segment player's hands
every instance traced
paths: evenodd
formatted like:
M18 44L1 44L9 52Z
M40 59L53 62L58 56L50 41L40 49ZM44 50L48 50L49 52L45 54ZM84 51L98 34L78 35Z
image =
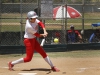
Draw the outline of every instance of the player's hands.
M46 32L44 32L44 34L47 38L48 33Z
M43 37L47 37L48 34L45 28L43 28L44 32Z
M45 30L43 36L43 37L47 37L48 34Z
M47 37L47 34L40 34L41 37Z

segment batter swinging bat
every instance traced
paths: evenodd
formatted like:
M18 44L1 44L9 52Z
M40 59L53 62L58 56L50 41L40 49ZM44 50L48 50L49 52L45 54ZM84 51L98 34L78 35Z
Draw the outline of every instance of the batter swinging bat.
M45 43L45 38L43 38L41 43L40 46L43 46Z

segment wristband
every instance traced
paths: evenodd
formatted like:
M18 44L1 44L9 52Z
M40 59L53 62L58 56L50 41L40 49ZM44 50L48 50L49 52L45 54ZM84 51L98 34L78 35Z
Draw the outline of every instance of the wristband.
M40 37L40 34L38 33L33 34L37 37Z

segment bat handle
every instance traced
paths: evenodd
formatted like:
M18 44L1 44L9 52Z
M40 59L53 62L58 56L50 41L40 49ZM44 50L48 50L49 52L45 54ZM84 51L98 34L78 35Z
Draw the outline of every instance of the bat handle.
M44 40L43 38L40 46L43 46L45 42L45 37Z

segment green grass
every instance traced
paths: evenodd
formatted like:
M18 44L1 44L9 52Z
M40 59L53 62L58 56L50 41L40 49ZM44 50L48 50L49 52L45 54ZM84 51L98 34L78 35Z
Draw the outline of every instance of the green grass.
M1 31L3 31L1 32L8 31L6 32L11 31L13 32L14 30L14 32L19 31L20 31L21 27L20 29L20 26L15 25L9 26L11 25L5 25L1 27ZM24 28L23 29L24 31Z
M55 58L59 57L63 57L67 58L71 57L69 58L87 58L100 57L100 50L76 50L78 51L73 51L59 52L47 52L48 56ZM26 54L21 55L23 54L8 54L4 55L0 55L0 58L2 58L9 57L7 58L12 57L24 57L25 55ZM34 53L34 57L41 57L40 54L36 53Z
M100 57L100 50L78 50L80 51L75 51L61 52L49 53L49 56L52 57L69 57L76 58L80 58L93 57Z
M1 22L7 22L9 23L12 22L10 23L14 22L12 23L19 22L20 22L21 18L20 20L21 16L21 14L19 13L4 13L3 15L2 13L2 18L5 18L1 20L3 21ZM84 16L85 19L96 19L100 19L100 14L95 12L96 13L85 13ZM78 22L77 19L68 19L68 22L71 23L81 23L82 22L81 19L78 19ZM49 19L45 19L46 21L46 23L53 23L58 22L56 23L61 23L61 20L55 21L57 20ZM27 17L26 14L28 13L23 13L22 16L23 19L24 17L23 21L24 23ZM88 23L88 20L86 20L86 23ZM94 21L95 23L95 20L92 20L92 23ZM82 18L81 16L80 18ZM100 20L96 20L98 21ZM7 19L6 20L6 18L7 18Z
M2 15L3 20L2 18L1 20L2 26L0 27L2 27L1 31L3 32L4 31L20 31L21 25L20 27L21 18L21 14L19 13L5 13L3 14ZM92 23L96 23L100 22L100 13L85 13L84 16L84 28L87 29L91 29L92 28L91 25ZM67 19L67 29L69 29L69 26L72 24L76 26L75 28L78 29L82 29L82 19L80 18L76 18L78 19ZM45 18L45 23L52 23L59 24L63 24L61 20L46 19ZM25 26L26 17L26 13L23 13L22 16L23 20L22 18L22 24L23 22ZM53 30L51 29L56 30L57 28L56 29L54 28L49 28L46 30ZM19 24L17 27L16 23ZM62 30L60 29L58 27L58 30ZM23 29L24 31L24 26ZM54 26L53 24L52 26ZM7 24L4 24L5 23Z

